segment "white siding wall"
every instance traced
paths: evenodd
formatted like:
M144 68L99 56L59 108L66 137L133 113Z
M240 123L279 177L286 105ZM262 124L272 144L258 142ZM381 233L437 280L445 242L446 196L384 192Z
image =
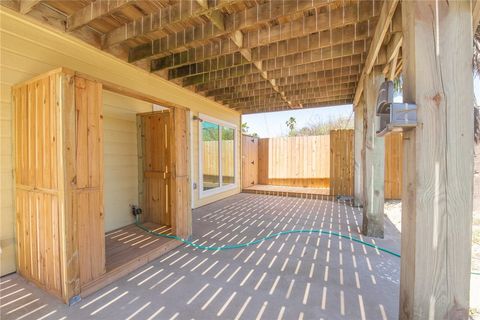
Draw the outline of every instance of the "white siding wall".
M143 112L148 112L152 110L151 104L112 93L104 91L103 99L104 105L104 194L105 230L109 231L130 224L134 222L133 216L129 210L129 204L138 204L138 159L137 144L136 113Z

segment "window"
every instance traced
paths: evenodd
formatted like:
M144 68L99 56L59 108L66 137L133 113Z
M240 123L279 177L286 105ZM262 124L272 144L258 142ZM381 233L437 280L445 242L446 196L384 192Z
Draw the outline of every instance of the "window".
M200 142L199 151L200 149L199 174L200 197L206 196L234 188L236 183L235 179L236 175L235 164L235 149L236 141L235 136L236 126L203 115L199 116L202 120L199 125Z

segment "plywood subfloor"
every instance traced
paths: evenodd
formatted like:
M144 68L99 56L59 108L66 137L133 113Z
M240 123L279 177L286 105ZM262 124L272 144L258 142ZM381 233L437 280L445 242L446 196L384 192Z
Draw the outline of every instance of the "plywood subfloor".
M255 185L243 189L243 192L251 193L272 195L293 196L301 196L305 195L306 196L310 195L321 196L330 196L330 188L314 188L300 187L286 186L264 185Z

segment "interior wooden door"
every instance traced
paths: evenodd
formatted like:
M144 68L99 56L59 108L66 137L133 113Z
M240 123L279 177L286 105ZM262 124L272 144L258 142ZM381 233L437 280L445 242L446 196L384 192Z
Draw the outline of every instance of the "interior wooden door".
M146 114L139 114L137 117L138 131L139 177L139 197L140 205L143 210L143 220L163 225L171 226L172 224L169 188L170 188L170 136L171 128L170 111L160 111Z
M242 188L252 186L258 183L258 138L250 136L244 135L242 137Z

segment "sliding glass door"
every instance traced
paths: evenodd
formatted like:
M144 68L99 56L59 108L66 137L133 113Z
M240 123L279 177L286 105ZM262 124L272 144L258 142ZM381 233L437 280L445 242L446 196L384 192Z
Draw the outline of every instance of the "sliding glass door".
M236 126L205 116L201 116L202 121L200 121L199 140L200 144L199 147L200 159L199 163L200 193L200 197L206 196L227 190L235 186L236 180L235 164Z

